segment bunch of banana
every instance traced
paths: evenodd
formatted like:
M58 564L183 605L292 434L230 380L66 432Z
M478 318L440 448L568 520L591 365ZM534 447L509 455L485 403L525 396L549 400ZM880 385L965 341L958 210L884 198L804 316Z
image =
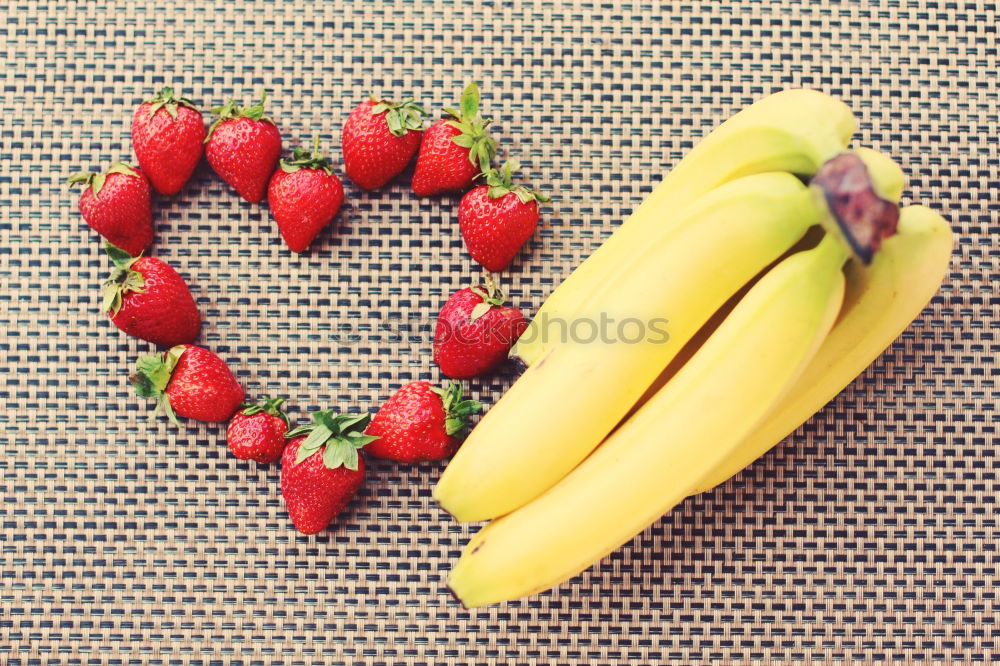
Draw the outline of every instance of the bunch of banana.
M897 208L904 184L901 169L887 158L867 149L845 150L854 122L843 105L815 91L786 91L760 101L723 124L693 149L625 224L552 295L537 315L556 313L567 322L666 321L669 335L623 340L622 329L605 339L523 338L515 350L529 366L511 389L484 417L447 468L433 494L459 520L495 519L468 544L448 583L466 606L478 606L539 592L572 577L624 543L686 497L724 481L786 436L861 372L917 314L939 285L951 251L951 232L942 218L924 207ZM807 186L797 176L812 177Z

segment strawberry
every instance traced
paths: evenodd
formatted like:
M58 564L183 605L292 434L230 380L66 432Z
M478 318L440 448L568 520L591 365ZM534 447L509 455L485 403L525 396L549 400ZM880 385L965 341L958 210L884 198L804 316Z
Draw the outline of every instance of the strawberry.
M138 394L142 397L156 398L158 402L154 415L162 405L169 419L178 425L177 415L205 422L226 422L244 401L244 392L228 367L222 359L207 349L192 345L177 345L163 354L144 355L138 359L136 371L130 378Z
M341 182L333 172L330 161L319 152L318 145L319 136L315 136L312 151L296 146L291 160L282 159L278 170L273 173L268 189L269 206L282 236L290 250L296 253L303 253L320 232L337 214L344 200L344 194Z
M534 232L539 220L538 203L549 202L548 198L523 186L512 184L512 175L519 167L517 160L507 160L500 170L490 169L485 174L487 185L479 186L469 191L460 201L458 215L461 233L472 258L489 271L498 272L507 268L522 246Z
M236 458L244 460L253 460L259 463L273 463L280 459L286 444L285 435L289 427L288 415L280 408L284 400L265 398L264 404L247 403L232 417L227 430L227 446Z
M473 82L463 92L460 102L460 111L444 109L450 117L433 124L425 133L418 155L411 186L416 196L425 197L451 191L459 191L469 189L478 173L488 171L496 150L496 142L488 134L486 128L492 121L479 118L479 88Z
M184 279L168 264L158 259L147 257L134 257L107 241L106 250L115 267L103 285L102 310L107 313L113 324L128 335L166 347L194 342L202 322L197 306Z
M210 110L218 116L209 129L205 149L208 162L224 181L233 187L241 197L250 203L259 203L263 197L270 177L277 165L281 152L281 136L274 122L264 114L266 93L262 93L261 102L243 111L233 99L228 100L225 105Z
M83 182L86 186L79 199L79 210L87 224L112 243L135 257L151 245L153 238L151 195L149 183L141 172L124 163L116 162L105 173L79 172L70 176L67 182L71 185Z
M366 447L367 454L406 463L444 459L454 453L466 431L468 417L482 409L481 403L473 400L462 400L462 390L459 384L452 382L443 390L423 381L417 381L402 386L377 411L365 433L379 438Z
M134 113L131 128L132 144L140 166L158 193L169 197L178 193L189 179L200 161L204 151L203 143L206 135L203 116L191 101L182 97L175 97L172 87L164 87L152 98L141 104Z
M527 327L527 322L520 310L504 305L505 296L491 278L487 278L484 285L459 290L452 295L441 309L435 329L433 349L433 358L446 376L457 379L476 376L490 370L505 359L509 350Z
M282 457L281 491L290 517L296 529L303 534L314 534L324 529L341 512L363 483L365 466L359 450L375 438L362 433L369 420L369 414L334 416L333 411L318 411L313 413L313 424L298 427L287 433L289 440Z
M383 186L404 170L420 147L425 110L409 98L398 104L374 97L361 103L350 114L342 130L342 149L347 176L360 187L371 190Z

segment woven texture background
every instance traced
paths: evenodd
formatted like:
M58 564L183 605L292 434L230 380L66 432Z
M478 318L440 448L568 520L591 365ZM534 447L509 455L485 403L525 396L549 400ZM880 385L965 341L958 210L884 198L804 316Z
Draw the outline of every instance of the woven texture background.
M15 3L3 8L0 182L0 399L0 662L7 664L409 664L974 663L999 661L996 426L998 171L997 15L994 6L974 2L752 3L395 2ZM906 197L944 210L960 237L947 283L922 316L863 376L785 444L726 486L688 501L628 546L557 592L495 608L465 612L446 592L442 580L471 532L439 511L428 492L441 467L373 464L366 488L335 528L315 537L300 537L289 525L278 490L278 468L240 462L226 454L222 427L150 425L125 379L137 356L151 348L119 333L98 311L98 285L110 267L62 181L71 172L131 159L128 127L135 104L168 83L207 108L232 95L248 103L264 87L288 148L318 131L339 162L339 131L350 108L369 91L415 96L435 110L454 103L466 81L479 80L503 155L518 155L531 182L557 196L528 250L505 277L517 305L531 309L636 206L668 167L706 131L753 100L782 87L812 86L846 99L862 121L857 143L887 151L904 164L910 179ZM206 321L200 340L231 362L249 393L286 395L298 419L315 407L372 410L403 381L438 378L425 329L448 294L478 274L461 245L452 200L417 201L404 180L374 195L348 188L348 201L336 226L302 258L287 253L264 207L243 203L203 165L180 197L156 202L156 253L188 277ZM490 403L511 381L503 372L470 386Z

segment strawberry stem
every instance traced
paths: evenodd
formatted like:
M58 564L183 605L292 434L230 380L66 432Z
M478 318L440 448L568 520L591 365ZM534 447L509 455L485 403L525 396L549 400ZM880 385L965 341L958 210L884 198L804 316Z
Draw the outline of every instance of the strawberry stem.
M117 315L123 304L123 298L126 293L145 293L145 282L144 277L140 272L130 269L138 257L133 257L123 250L106 241L105 250L115 267L102 285L102 309L113 318Z
M447 121L448 125L459 130L462 133L452 138L454 143L469 150L469 161L474 165L478 165L482 173L489 170L497 149L496 141L487 133L487 128L492 119L482 119L479 114L480 93L477 84L474 82L469 84L463 92L460 102L460 110L449 108L443 110L455 119Z
M446 413L445 425L447 434L462 439L467 434L469 417L482 410L482 404L474 400L462 400L462 386L456 382L452 381L444 388L433 387L431 391L442 397L442 403Z
M148 117L152 118L160 108L164 108L172 118L176 119L178 106L183 106L198 112L198 108L189 99L182 97L175 97L172 87L163 87L154 96L145 102L151 105Z
M111 166L105 173L85 172L77 172L68 177L67 184L71 186L82 183L90 187L95 198L99 199L99 194L105 183L108 175L115 173L133 177L139 177L139 173L132 167L126 163L122 162L115 162Z
M293 173L301 169L315 169L324 171L328 175L333 175L332 164L329 158L325 157L319 149L319 134L313 136L313 147L311 151L298 145L293 151L292 159L281 158L279 165L282 170L287 173Z
M269 123L273 125L274 121L265 114L266 90L262 90L260 101L256 104L243 110L233 98L229 98L226 103L221 106L211 109L211 113L216 115L217 117L210 127L204 142L207 143L211 137L215 129L223 122L230 120L241 118L246 118L257 121L261 121Z
M342 466L353 471L359 468L359 450L379 437L364 434L364 429L370 421L370 414L348 414L335 416L332 409L312 412L313 423L295 428L286 433L285 438L307 437L300 445L293 465L297 465L320 451L324 465L331 470Z
M246 416L250 416L259 413L266 413L281 418L286 424L286 426L290 424L289 418L286 412L281 409L281 405L285 402L285 398L272 398L265 396L262 404L251 402L244 402L241 406L240 411Z
M500 169L490 168L479 175L484 177L489 188L488 196L493 199L498 199L510 193L514 193L522 203L526 204L532 201L543 203L548 203L551 199L523 185L515 185L512 181L512 176L515 171L519 170L520 166L519 162L513 158L505 161Z
M157 404L150 418L155 417L162 406L168 418L176 425L181 426L166 394L166 390L178 361L186 349L186 345L179 345L170 349L162 355L156 354L141 355L136 362L136 370L129 378L137 393L140 397L153 398L157 399Z
M486 274L484 278L482 286L473 286L470 290L481 298L482 302L475 305L470 314L470 324L474 322L486 314L490 309L502 307L506 299L506 295L503 290L499 287L497 278L490 274Z
M370 94L370 99L375 103L371 110L372 115L385 114L385 120L392 135L402 137L409 131L421 131L423 127L423 121L427 114L424 108L415 102L413 98L408 98L397 104Z

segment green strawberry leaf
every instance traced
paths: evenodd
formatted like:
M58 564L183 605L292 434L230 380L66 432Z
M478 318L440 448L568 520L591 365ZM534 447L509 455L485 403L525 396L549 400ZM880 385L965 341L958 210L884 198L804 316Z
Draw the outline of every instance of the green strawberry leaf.
M134 384L136 392L142 397L152 397L161 398L166 401L165 391L170 380L172 373L185 349L186 345L178 345L165 352L162 356L158 354L151 354L140 356L136 363L136 370L130 377L130 381Z
M335 469L339 467L344 467L355 472L359 466L359 460L358 449L343 439L334 439L327 445L323 455L323 461L325 466L329 469Z
M444 389L435 387L430 390L442 397L442 404L446 413L445 426L447 435L452 436L464 437L468 426L468 418L482 409L482 404L474 400L462 400L462 386L456 382L452 381Z
M367 426L370 421L371 415L367 413L357 415L345 415L338 417L339 433L347 433L353 430L360 430Z
M480 100L480 92L477 84L474 82L468 85L463 92L460 101L460 106L463 116L467 118L472 118L477 114Z
M281 170L287 173L293 173L301 169L311 169L322 170L328 175L332 175L333 171L331 162L329 158L325 157L319 149L319 134L313 136L313 146L312 151L301 146L296 147L293 151L292 160L282 158L279 163Z
M106 173L95 174L91 182L91 189L93 194L96 199L99 199L99 194L103 187L106 181Z
M474 306L470 314L470 323L473 323L486 314L492 307L490 303L486 301L482 301Z
M182 427L173 408L165 394L163 394L159 403L163 407L165 415L176 427ZM153 414L155 417L155 409Z
M455 144L465 148L472 148L476 141L470 136L466 134L461 134L452 138L452 140Z
M224 121L239 118L248 118L254 120L262 121L274 124L273 120L265 115L266 90L261 90L261 100L253 106L243 110L234 99L230 98L224 105L210 109L211 113L217 116L209 128L204 143L208 143L217 127Z
M408 97L398 104L392 102L388 100L377 98L373 95L369 98L374 102L378 102L372 108L372 115L377 115L385 112L385 122L393 136L402 136L411 130L422 130L427 113L422 106L413 101L413 97Z
M139 176L138 172L129 165L122 162L116 162L108 169L107 174L117 173L133 177L137 177Z
M314 450L320 448L326 441L332 437L334 433L330 428L325 425L317 425L309 434L305 441L300 445L300 449L304 448Z
M82 171L71 174L67 179L67 184L71 187L76 184L83 183L89 184L95 175L93 172L87 172Z
M305 447L304 443L299 446L297 451L295 460L293 464L298 465L318 451L318 447L310 449Z
M178 106L184 106L196 111L199 109L188 99L181 97L175 97L174 90L170 87L162 87L154 97L144 102L151 104L150 108L149 117L152 118L159 109L164 108L173 119L177 119L177 110Z
M132 257L129 253L114 245L109 241L105 241L105 251L115 266L123 269L127 269L135 262L136 258Z
M532 201L543 203L549 202L550 198L532 190L526 186L513 184L513 174L521 167L516 159L507 159L500 169L487 169L482 174L490 188L488 194L490 198L500 198L512 192L516 194L521 203L527 204Z
M300 444L294 464L298 464L316 452L322 450L324 465L332 469L343 466L356 471L358 467L358 450L376 438L359 432L370 422L370 414L354 414L336 415L330 410L313 411L313 424L298 427L286 433L286 438L297 437L305 435L306 439Z
M145 293L145 277L139 272L130 268L138 258L134 258L123 250L106 241L104 249L116 267L102 285L102 311L109 313L112 318L117 315L123 304L124 295L129 292L136 293Z

